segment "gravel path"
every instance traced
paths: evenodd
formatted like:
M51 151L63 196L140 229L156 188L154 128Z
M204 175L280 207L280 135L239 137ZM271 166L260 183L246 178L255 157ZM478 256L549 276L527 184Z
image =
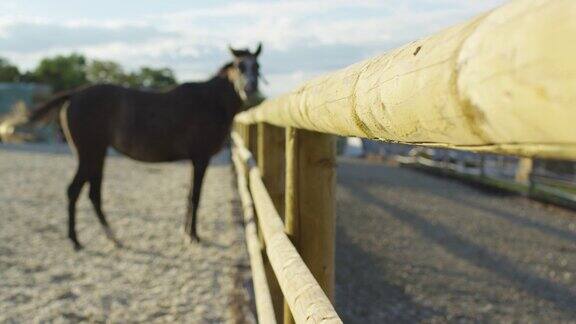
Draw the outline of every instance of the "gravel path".
M412 170L353 160L340 160L338 180L337 265L337 308L346 323L423 322L467 322L576 323L576 213L514 196L504 196L479 190L467 185Z
M106 240L84 191L78 205L78 222L79 238L86 250L75 254L66 237L65 189L74 171L76 161L64 146L11 146L1 145L0 153L0 322L16 323L43 322L146 322L235 323L253 322L249 292L249 266L230 168L225 155L220 156L209 169L199 213L199 234L205 241L200 245L185 243L181 231L191 170L189 163L143 164L117 156L108 158L104 178L103 199L108 218L125 248L117 249Z

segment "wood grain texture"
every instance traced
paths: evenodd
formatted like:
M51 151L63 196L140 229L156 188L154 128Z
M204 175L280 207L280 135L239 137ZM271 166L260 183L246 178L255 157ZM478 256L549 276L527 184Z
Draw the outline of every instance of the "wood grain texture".
M562 158L576 158L576 128L572 126L576 116L576 63L574 56L576 48L576 0L517 0L454 27L346 68L310 81L289 93L270 100L237 116L237 121L245 123L265 122L280 126L301 128L320 132L414 144L531 156Z

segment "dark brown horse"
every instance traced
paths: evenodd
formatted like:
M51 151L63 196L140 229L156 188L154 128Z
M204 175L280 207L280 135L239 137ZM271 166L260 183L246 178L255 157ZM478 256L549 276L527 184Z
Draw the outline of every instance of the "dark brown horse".
M78 169L68 188L68 235L76 250L81 248L75 229L75 206L84 183L90 184L89 197L108 238L119 245L107 221L102 209L101 194L104 162L108 146L133 159L146 162L160 162L182 160L191 160L193 165L193 176L185 222L185 230L192 240L200 241L196 227L197 213L204 174L212 156L220 150L230 131L232 121L245 102L258 95L259 68L257 59L261 51L261 43L255 52L230 49L234 57L233 61L223 66L214 77L205 82L182 84L167 92L147 92L111 85L96 85L60 94L50 101L34 110L27 121L33 123L43 120L60 109L60 121L69 144L78 156Z

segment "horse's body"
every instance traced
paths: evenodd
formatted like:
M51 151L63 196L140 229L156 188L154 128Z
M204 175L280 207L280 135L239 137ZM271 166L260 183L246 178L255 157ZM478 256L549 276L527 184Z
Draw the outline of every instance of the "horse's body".
M229 81L219 78L215 78L207 82L183 84L168 92L160 93L146 92L110 85L97 85L82 90L70 96L68 108L61 114L61 122L66 127L80 158L85 150L90 150L92 154L98 151L104 153L106 148L110 146L127 156L136 160L147 162L162 162L180 160L198 160L215 154L221 147L229 130L234 115L240 108L242 102Z
M109 238L119 245L108 224L101 206L101 187L106 149L111 147L133 159L146 162L160 162L182 160L191 160L194 168L193 180L185 222L185 229L192 239L198 240L196 228L196 216L204 174L211 157L220 150L229 133L234 116L242 107L242 97L246 98L247 91L237 85L251 84L253 94L257 89L254 85L254 76L258 69L247 72L238 67L246 60L255 61L259 52L233 51L235 61L223 67L216 76L205 82L183 84L167 92L147 92L111 85L96 85L61 94L32 112L28 120L32 124L55 112L68 102L60 112L61 124L68 141L78 156L78 169L68 188L69 237L77 250L81 248L75 229L75 206L82 187L87 181L90 185L89 196L97 215Z

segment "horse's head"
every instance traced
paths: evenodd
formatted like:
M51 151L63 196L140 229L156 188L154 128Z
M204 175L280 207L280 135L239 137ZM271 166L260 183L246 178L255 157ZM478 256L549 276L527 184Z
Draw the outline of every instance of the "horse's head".
M262 50L262 45L260 42L255 52L252 52L247 49L234 49L230 46L228 51L233 55L234 59L232 63L232 69L228 72L230 73L229 77L243 100L248 101L259 94L259 90L258 83L260 75L259 69L258 58Z

